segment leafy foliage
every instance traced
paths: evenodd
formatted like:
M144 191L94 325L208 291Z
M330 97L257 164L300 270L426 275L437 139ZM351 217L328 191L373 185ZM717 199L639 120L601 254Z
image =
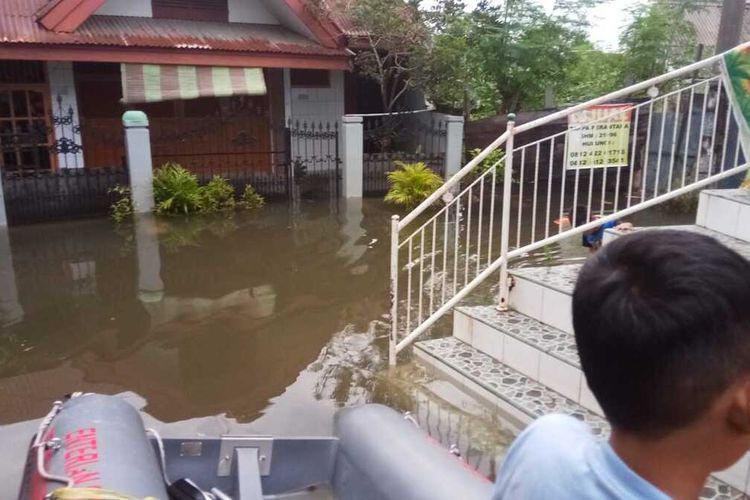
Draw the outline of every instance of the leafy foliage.
M656 0L650 3L640 4L632 10L633 20L622 34L620 41L623 53L623 75L635 81L641 81L664 73L677 67L685 65L692 61L695 34L692 25L685 19L685 14L692 6L686 1Z
M360 26L364 27L365 34L359 42L362 46L356 56L356 64L358 71L374 80L379 85L382 108L387 112L394 111L401 98L412 88L420 87L425 75L425 52L428 33L416 5L399 0L358 0L338 6Z
M203 211L204 196L198 182L196 175L188 171L178 164L168 163L155 171L153 182L154 197L156 206L155 211L160 214L173 214L182 213L186 215Z
M750 190L750 171L749 169L745 177L740 186L740 188Z
M110 215L115 222L119 224L133 215L134 211L131 189L127 186L118 185L110 189L110 193L117 195L118 199L110 206Z
M235 189L228 181L220 176L216 175L211 180L206 186L201 189L202 199L202 207L203 211L211 212L232 209L235 207Z
M413 163L396 162L399 168L387 174L390 185L389 190L385 197L385 201L410 209L415 207L441 186L443 182L442 178L434 172L423 162Z
M265 201L263 197L254 190L253 186L247 184L238 204L240 207L251 210L255 210L261 208L265 205Z
M505 163L502 161L505 155L504 151L499 148L494 150L474 168L473 174L478 177L494 167L496 171L496 181L498 182L502 181L504 171ZM470 155L473 159L481 153L482 149L476 148L469 151Z

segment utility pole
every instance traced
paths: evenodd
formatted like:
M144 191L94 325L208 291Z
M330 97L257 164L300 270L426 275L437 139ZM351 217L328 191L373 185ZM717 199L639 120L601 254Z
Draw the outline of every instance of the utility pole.
M745 0L723 0L719 31L716 43L716 53L720 53L730 49L742 42L741 37L745 7Z

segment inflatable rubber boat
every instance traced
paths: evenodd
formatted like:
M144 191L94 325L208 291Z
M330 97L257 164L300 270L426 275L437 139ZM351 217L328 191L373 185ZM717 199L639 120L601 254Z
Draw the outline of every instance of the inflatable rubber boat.
M213 438L190 437L162 439L157 432L145 428L140 413L126 401L115 396L76 393L54 403L52 410L41 422L31 441L19 496L20 500L71 499L129 500L133 499L184 500L252 500L268 498L294 498L380 500L428 500L487 499L491 492L491 483L466 465L464 461L429 438L408 417L382 405L370 405L340 410L336 416L334 437L277 437L236 435Z

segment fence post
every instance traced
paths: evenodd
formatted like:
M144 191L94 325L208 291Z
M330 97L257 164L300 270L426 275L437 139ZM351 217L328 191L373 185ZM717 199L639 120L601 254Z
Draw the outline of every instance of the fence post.
M464 118L461 116L445 115L446 125L445 165L445 179L447 180L460 170L462 165L464 130Z
M140 111L128 111L123 114L122 120L125 131L125 143L126 157L135 212L140 213L150 212L154 209L153 186L153 171L150 140L149 123L146 114Z
M8 223L7 219L6 208L5 196L4 192L3 179L4 172L0 169L0 228L6 227Z
M24 311L18 299L14 267L8 231L7 227L0 227L0 327L6 327L19 322L24 318Z
M342 126L341 135L343 147L342 162L343 160L343 196L346 198L361 198L363 195L363 118L359 116L346 115L342 117Z
M508 311L509 286L508 279L508 255L510 220L513 156L515 115L509 113L507 123L507 131L509 132L506 144L506 153L504 171L501 228L501 246L500 250L502 259L500 272L499 295L499 302L498 309L501 311Z

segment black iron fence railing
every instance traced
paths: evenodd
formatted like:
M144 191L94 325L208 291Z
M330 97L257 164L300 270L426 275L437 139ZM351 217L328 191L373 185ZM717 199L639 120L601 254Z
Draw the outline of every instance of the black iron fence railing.
M2 173L2 178L6 209L9 224L15 224L77 218L106 214L119 196L111 191L117 185L127 186L129 182L127 170L120 168L79 169L9 171Z

